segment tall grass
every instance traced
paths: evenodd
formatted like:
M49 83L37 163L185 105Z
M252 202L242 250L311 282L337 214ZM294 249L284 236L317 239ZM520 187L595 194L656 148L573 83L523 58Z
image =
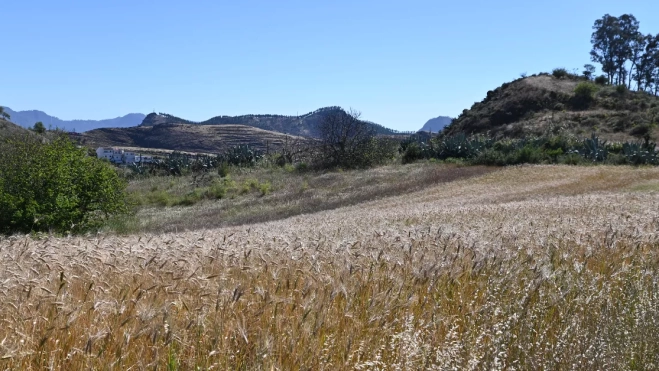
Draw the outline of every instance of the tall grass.
M16 237L0 241L0 294L5 302L0 308L0 366L9 369L326 369L386 370L391 369L653 369L659 366L658 200L656 192L628 192L639 185L659 182L659 172L653 169L606 168L524 167L491 174L472 181L450 183L422 192L270 223L178 234L52 238Z

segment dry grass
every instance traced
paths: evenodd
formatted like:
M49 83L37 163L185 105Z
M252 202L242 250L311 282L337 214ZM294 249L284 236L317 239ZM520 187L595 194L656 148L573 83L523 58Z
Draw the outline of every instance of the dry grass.
M248 169L233 169L228 179L221 179L216 175L207 176L204 180L193 184L192 177L154 177L130 182L129 191L139 200L146 200L133 219L118 224L123 232L173 232L202 229L276 220L292 216L352 205L385 197L405 194L438 184L473 177L492 172L495 168L479 167L463 167L425 162L416 164L384 166L372 169L345 172L309 173L291 172L275 167ZM175 202L195 192L200 195L219 183L227 192L221 199L203 199L191 206L162 207L157 205L166 201ZM264 184L270 184L270 190L264 195L259 188Z
M0 309L0 366L9 369L326 369L384 370L389 369L654 369L659 368L659 253L657 249L659 195L653 185L659 180L659 170L618 167L537 167L514 167L473 179L446 183L419 192L263 224L175 234L34 239L21 236L0 241L0 293L5 303Z
M542 75L540 76L534 76L521 80L525 83L535 87L551 91L554 91L566 94L573 94L575 89L578 84L578 81L571 80L567 79L557 79L552 76L546 75Z

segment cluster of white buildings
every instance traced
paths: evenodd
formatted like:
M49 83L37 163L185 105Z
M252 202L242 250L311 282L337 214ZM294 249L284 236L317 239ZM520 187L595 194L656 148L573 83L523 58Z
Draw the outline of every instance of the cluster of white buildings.
M153 163L153 156L142 155L134 152L126 151L122 149L118 148L99 147L96 151L97 157L100 159L106 159L112 163L117 164L147 163Z

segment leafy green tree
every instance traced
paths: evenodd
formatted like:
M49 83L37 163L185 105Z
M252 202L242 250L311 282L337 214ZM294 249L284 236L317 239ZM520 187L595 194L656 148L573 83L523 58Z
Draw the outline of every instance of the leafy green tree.
M634 46L635 42L641 42L642 36L639 31L639 23L633 15L628 14L624 14L618 18L618 24L617 37L615 62L616 60L617 78L616 83L620 85L626 83L627 76L631 74L631 70L634 66ZM628 71L625 66L625 65L629 61L633 64Z
M41 134L45 132L46 130L45 126L44 125L41 121L35 123L32 129L35 132Z
M583 75L589 80L592 80L596 70L596 67L590 64L585 64L584 67Z
M606 14L600 19L596 20L593 26L594 31L591 37L591 42L593 47L590 53L592 61L601 64L602 70L607 76L609 83L613 83L613 78L615 74L616 70L615 60L618 41L618 18Z
M637 31L630 39L630 58L631 64L628 75L628 81L627 85L628 89L632 88L631 84L637 74L636 72L639 70L639 66L642 62L645 56L645 52L649 41L648 37L644 35ZM637 86L640 91L640 84L637 84Z
M59 233L82 232L100 226L106 218L113 214L127 212L125 183L111 166L87 155L85 150L77 148L68 138L61 136L50 142L44 143L34 137L26 136L21 138L14 138L3 144L0 150L0 233L9 234L18 232L23 233L34 231L50 231Z

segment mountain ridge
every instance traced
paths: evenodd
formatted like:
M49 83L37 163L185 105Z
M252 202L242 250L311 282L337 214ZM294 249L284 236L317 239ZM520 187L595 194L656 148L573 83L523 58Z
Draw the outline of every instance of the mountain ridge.
M84 132L100 128L121 128L138 126L144 119L146 115L139 113L131 113L121 116L115 118L99 120L63 120L39 110L33 110L15 111L7 107L4 107L5 110L11 117L10 121L24 128L31 128L37 122L42 122L45 126L53 129L58 128L69 131Z
M323 119L328 115L344 109L337 106L329 106L301 115L292 116L269 114L251 114L236 116L228 116L226 115L216 116L204 121L196 122L188 120L165 113L152 113L146 116L140 126L152 126L166 124L211 125L241 125L254 127L259 129L297 136L314 137L319 137L319 126ZM377 134L384 135L395 135L400 134L403 132L388 128L373 122L362 120L372 126Z

